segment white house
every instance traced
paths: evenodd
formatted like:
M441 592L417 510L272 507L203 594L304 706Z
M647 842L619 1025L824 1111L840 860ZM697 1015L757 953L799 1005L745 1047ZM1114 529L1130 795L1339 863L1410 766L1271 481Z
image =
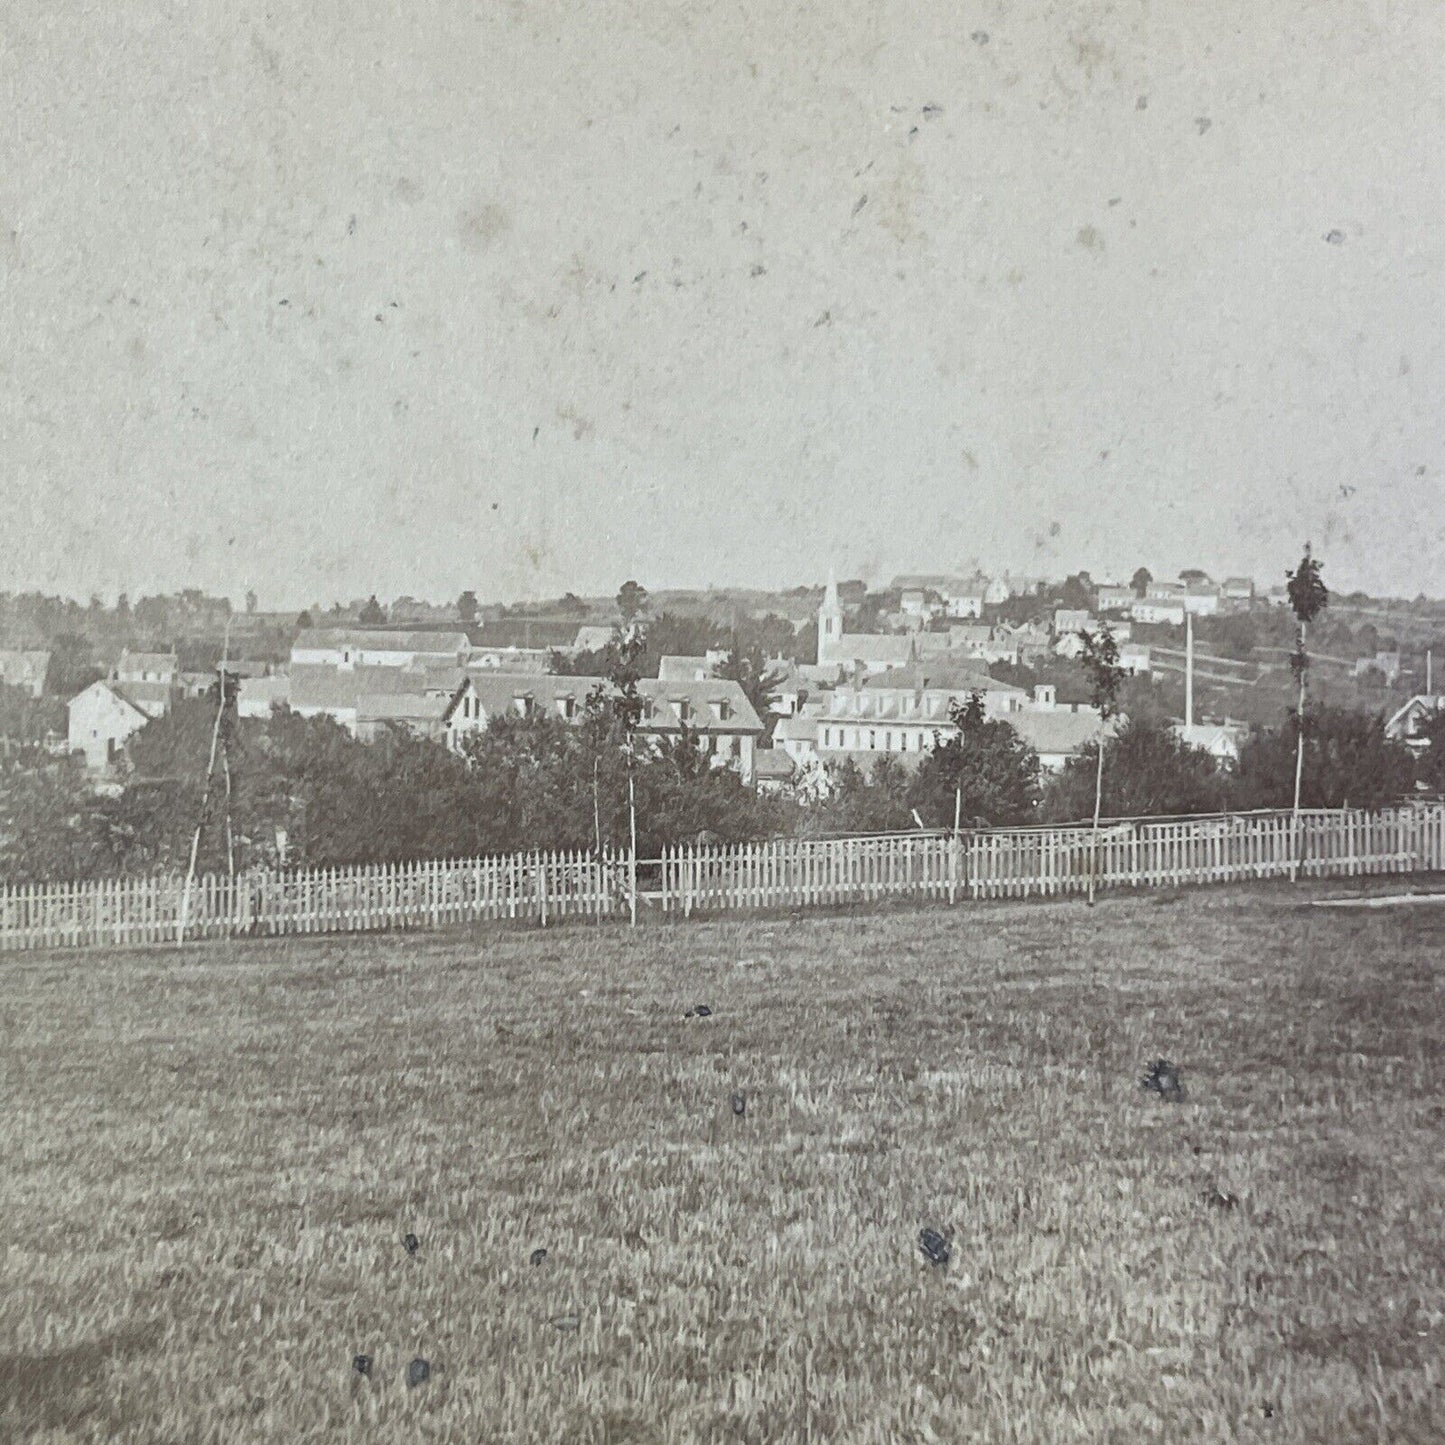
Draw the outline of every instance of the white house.
M268 718L277 707L288 703L290 695L290 680L286 674L275 674L267 676L240 677L237 688L237 713L241 718Z
M752 783L755 746L764 728L741 686L735 681L712 678L703 681L643 679L636 685L644 707L637 728L638 735L655 740L680 737L684 730L693 733L715 766L734 765L745 783ZM582 721L588 699L595 690L614 691L605 678L527 674L509 675L469 671L451 696L441 716L440 733L450 748L458 751L469 736L484 730L495 720L506 715L529 718L548 716L573 725Z
M391 631L383 629L344 628L316 628L299 631L292 643L291 658L293 665L318 666L346 669L365 666L402 668L418 666L450 665L457 667L465 665L472 649L467 633L456 631Z
M1393 741L1402 742L1411 747L1413 751L1423 751L1429 744L1419 736L1423 725L1432 719L1435 714L1445 710L1445 694L1423 694L1413 696L1393 713L1387 720L1385 726L1386 736Z
M1084 631L1092 631L1095 625L1094 618L1086 609L1061 609L1054 610L1052 628L1055 638Z
M726 663L729 653L724 649L710 649L702 656L664 655L659 659L659 679L666 681L704 681L714 677L716 668Z
M1151 649L1146 645L1127 642L1119 646L1119 666L1127 673L1134 676L1148 676L1152 674L1152 660Z
M1041 772L1058 772L1073 758L1103 735L1112 736L1116 729L1115 721L1103 722L1095 708L1080 706L1057 706L1053 708L1037 708L1010 714L1005 720L1036 753Z
M134 696L144 685L125 686L111 681L96 681L68 702L68 748L71 753L83 753L87 767L95 771L103 771L117 762L128 739L155 717L161 716L168 710L170 693L164 685L150 684L151 689L162 688L160 696Z
M124 685L142 683L163 685L169 687L178 686L180 682L180 668L175 652L166 653L132 652L127 648L121 654L111 673L111 680Z
M1102 584L1097 588L1096 607L1100 613L1127 613L1132 607L1137 599L1134 591L1130 586L1111 584Z
M1247 734L1246 725L1227 722L1220 724L1201 723L1189 724L1178 722L1171 725L1174 735L1186 745L1204 750L1219 764L1232 765L1238 761L1241 745Z
M1185 611L1196 616L1208 616L1217 614L1220 610L1221 600L1220 590L1215 584L1207 582L1196 582L1186 586L1183 596L1183 603Z
M40 650L15 650L5 649L0 651L0 682L26 692L33 700L42 697L51 657L51 652Z
M1151 588L1148 596L1139 598L1129 610L1129 615L1137 623L1151 623L1157 626L1183 627L1183 591L1174 597L1155 597Z

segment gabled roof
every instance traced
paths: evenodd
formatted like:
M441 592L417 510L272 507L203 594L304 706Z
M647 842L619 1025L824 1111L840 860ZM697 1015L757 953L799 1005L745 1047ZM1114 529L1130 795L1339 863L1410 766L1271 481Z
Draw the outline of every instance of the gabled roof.
M1445 710L1445 695L1424 694L1412 696L1391 715L1385 725L1386 735L1395 735L1406 723L1434 713L1438 710Z
M379 665L363 665L345 670L325 664L297 663L290 668L290 704L296 709L355 709L361 698L410 693L451 695L460 682L463 673L459 667L391 667Z
M116 671L123 669L139 671L178 671L178 659L176 653L142 652L135 652L125 649L116 664Z
M842 662L902 662L908 659L911 637L903 634L857 634L843 633L829 649L832 655Z
M1113 723L1105 724L1093 710L1075 712L1063 709L1033 710L1008 714L1004 719L1038 755L1074 754L1106 732L1111 736L1115 730Z
M796 715L781 718L775 725L773 734L775 741L816 742L820 717L813 715Z
M447 714L452 699L446 696L400 693L379 695L365 695L358 700L357 711L358 721L406 721L441 722Z
M599 651L608 646L612 639L614 629L610 626L589 624L578 627L572 646L578 651Z
M110 681L100 680L93 683L68 700L67 707L72 707L81 699L99 690L108 693L143 722L149 721L154 714L139 702L126 694L133 688L146 685L123 685ZM168 689L165 697L170 698Z
M753 767L755 780L788 780L793 776L796 766L795 762L783 749L758 749L754 754Z
M712 670L707 658L702 656L664 655L659 659L659 681L684 681L710 677Z
M640 725L647 732L680 731L684 725L698 732L717 734L760 734L763 726L741 686L735 681L721 679L664 681L659 679L643 679L638 682L638 693L647 705ZM511 674L484 671L467 673L465 682L452 695L448 717L469 690L479 699L483 712L490 716L511 711L519 699L530 699L535 709L553 712L558 701L570 699L579 709L599 686L610 696L615 690L606 679L590 676ZM685 723L674 705L677 700L687 700L690 714ZM714 703L726 703L727 718L718 718L711 710Z
M977 665L977 659L952 659L937 655L925 659L915 666L890 668L865 680L862 686L866 689L916 690L920 686L927 691L935 691L1022 694L1024 690L1016 685L994 678Z

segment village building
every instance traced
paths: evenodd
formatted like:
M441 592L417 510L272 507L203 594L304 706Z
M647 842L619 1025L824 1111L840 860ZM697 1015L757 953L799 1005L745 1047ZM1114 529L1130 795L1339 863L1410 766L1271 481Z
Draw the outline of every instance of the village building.
M1178 721L1171 724L1171 731L1183 744L1206 751L1217 764L1231 766L1238 762L1241 746L1248 733L1247 725L1227 721L1220 723L1189 723Z
M1185 591L1183 583L1167 582L1151 582L1146 591L1144 597L1136 600L1129 611L1134 623L1183 626L1186 612Z
M22 650L2 649L0 653L0 682L24 692L32 699L38 699L43 695L52 653L46 650Z
M173 691L168 684L155 682L123 683L112 680L101 680L90 685L68 701L67 747L70 753L83 755L86 767L95 772L102 772L114 766L121 758L126 742L150 721L169 712Z
M1055 638L1086 631L1092 631L1095 626L1094 618L1089 611L1082 609L1069 609L1059 608L1053 612L1052 629Z
M676 739L686 731L696 736L699 748L710 756L714 766L734 766L746 784L752 782L756 746L764 727L739 683L715 678L702 681L641 679L636 686L644 707L636 729L640 737L653 740ZM451 696L442 716L441 735L448 746L459 751L468 737L486 729L497 718L510 715L527 718L548 716L573 725L582 721L589 696L599 689L605 694L615 694L615 687L602 677L502 675L470 671Z
M1420 752L1429 746L1428 740L1421 737L1422 728L1439 713L1445 712L1445 694L1420 694L1411 697L1385 721L1385 734L1390 740L1406 744L1412 751Z
M111 680L123 685L146 684L156 684L169 688L179 686L181 673L176 653L133 652L126 648L121 654L111 671Z
M1132 587L1115 584L1102 584L1097 588L1095 609L1102 614L1126 614L1133 606L1137 598Z
M659 660L659 679L663 681L705 681L715 676L716 669L727 662L729 655L726 649L710 649L702 656L664 655Z
M298 632L291 649L292 665L351 669L359 667L407 668L419 665L439 665L464 666L473 650L467 633L459 631L391 631L384 629L346 628L312 628Z
M1117 724L1112 720L1104 722L1095 708L1078 705L1060 705L1053 708L1033 709L1010 715L1005 719L1037 756L1041 773L1055 773L1061 771L1070 759L1076 757L1101 738L1115 734Z

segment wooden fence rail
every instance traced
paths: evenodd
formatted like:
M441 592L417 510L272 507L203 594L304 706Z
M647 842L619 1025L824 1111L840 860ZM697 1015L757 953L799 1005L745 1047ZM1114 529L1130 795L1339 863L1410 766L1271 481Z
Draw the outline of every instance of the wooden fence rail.
M554 853L198 878L189 889L175 876L0 887L0 950L166 943L193 939L421 929L500 919L543 924L566 918L619 918L631 915L634 876L644 910L674 916L864 904L903 897L952 903L975 899L1053 896L1086 891L1091 871L1100 890L1194 885L1288 877L1296 855L1303 878L1439 871L1445 867L1445 805L1377 811L1313 811L1302 814L1297 840L1289 812L1107 824L1096 837L1089 826L811 840L789 839L749 845L669 848L660 860L636 861L623 851Z

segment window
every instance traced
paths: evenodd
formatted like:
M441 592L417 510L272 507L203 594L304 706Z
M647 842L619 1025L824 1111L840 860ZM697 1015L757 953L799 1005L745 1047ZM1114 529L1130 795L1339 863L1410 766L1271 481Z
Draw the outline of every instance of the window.
M877 731L870 729L868 735L868 748L873 751L877 746Z
M672 699L672 703L680 722L686 723L690 720L691 714L690 702L686 697Z
M885 732L885 751L893 751L893 735L892 731Z

